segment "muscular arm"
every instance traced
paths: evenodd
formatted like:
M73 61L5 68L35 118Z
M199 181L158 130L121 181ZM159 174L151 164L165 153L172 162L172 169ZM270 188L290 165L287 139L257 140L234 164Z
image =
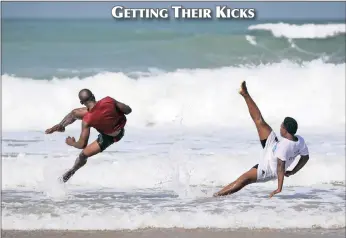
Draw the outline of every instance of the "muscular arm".
M282 159L277 158L277 167L278 183L278 188L270 194L270 198L276 194L281 192L282 190L284 178L285 168L285 161L280 160Z
M277 189L280 193L282 190L283 185L285 170L285 161L282 161L282 160L278 158L277 160L278 160L277 166L278 182L278 189Z
M291 175L292 175L296 173L303 168L308 161L309 159L309 155L305 155L304 157L303 154L300 158L299 162L298 163L295 167L291 172L288 173Z
M45 131L46 134L50 134L56 131L60 131L60 132L64 131L66 126L71 124L78 119L82 119L83 117L87 112L87 108L85 107L81 108L78 108L73 110L64 117L62 121L51 128L50 128Z
M82 121L82 129L79 140L76 142L71 143L71 147L72 146L78 149L83 149L87 146L89 138L90 132L90 128L88 124L86 122Z
M132 111L132 109L127 105L121 102L117 101L116 101L115 105L117 110L118 110L125 114L126 115L130 114Z
M87 112L87 108L85 107L81 108L78 108L73 110L63 118L63 120L57 125L63 126L61 127L66 127L66 126L71 124L78 119L80 119L80 121Z

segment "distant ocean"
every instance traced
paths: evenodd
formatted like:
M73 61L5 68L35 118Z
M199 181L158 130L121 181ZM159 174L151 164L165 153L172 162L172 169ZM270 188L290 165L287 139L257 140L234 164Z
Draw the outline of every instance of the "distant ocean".
M2 229L133 229L149 227L218 228L345 228L345 23L333 21L227 21L121 22L101 20L3 20L2 28ZM212 198L212 194L235 179L258 162L261 150L257 134L243 99L238 95L237 90L242 80L247 80L249 89L267 121L279 136L279 126L285 116L295 117L299 124L298 134L302 135L308 143L311 160L297 175L285 179L283 192L268 200L269 193L277 188L277 181L251 185L242 191L228 197ZM79 137L80 123L76 122L63 133L45 135L44 130L58 122L72 109L80 106L76 93L83 88L90 88L98 99L108 95L128 104L134 109L129 116L124 139L93 158L65 185L58 184L57 179L64 171L72 166L79 150L67 146L64 142L67 136ZM93 130L90 141L96 139L97 133Z

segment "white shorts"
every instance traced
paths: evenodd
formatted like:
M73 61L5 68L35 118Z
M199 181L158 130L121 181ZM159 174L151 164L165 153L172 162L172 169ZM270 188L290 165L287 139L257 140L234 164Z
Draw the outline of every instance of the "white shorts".
M277 136L273 130L268 137L266 141L265 147L263 149L262 155L261 155L257 170L257 182L266 182L272 180L277 179L277 175L276 171L273 171L275 168L270 167L271 163L272 158L273 160L272 153L273 146L278 142Z

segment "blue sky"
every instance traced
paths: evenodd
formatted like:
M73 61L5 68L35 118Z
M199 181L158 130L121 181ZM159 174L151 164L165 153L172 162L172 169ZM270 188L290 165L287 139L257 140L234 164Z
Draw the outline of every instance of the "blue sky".
M213 7L216 5L228 5L234 8L255 8L257 12L257 19L341 19L345 19L345 12L346 2L2 2L2 17L5 18L111 18L111 8L117 5L129 7L169 7L172 5L181 5L185 7Z

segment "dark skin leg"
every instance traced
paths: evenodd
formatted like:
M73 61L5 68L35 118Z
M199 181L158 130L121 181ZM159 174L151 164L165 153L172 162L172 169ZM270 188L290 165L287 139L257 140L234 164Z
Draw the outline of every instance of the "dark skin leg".
M261 113L255 102L254 102L247 89L245 80L243 81L240 88L239 92L243 97L244 98L248 108L250 115L256 126L260 140L264 140L268 138L272 130L272 128L267 124L263 118Z
M252 183L255 183L257 179L257 169L253 168L246 172L242 175L236 180L230 184L225 187L221 190L213 195L214 197L219 196L223 196L232 194L237 192L246 186Z
M86 164L88 158L101 152L101 149L98 143L95 141L86 147L80 154L77 158L73 167L64 174L62 178L63 180L63 182L67 182L74 174L75 172Z
M253 100L248 92L245 80L241 85L239 92L239 94L243 96L247 105L250 115L256 126L260 140L264 140L268 138L272 130L272 128L265 122L259 109L256 104ZM222 196L232 194L239 191L244 187L248 185L257 181L257 168L252 168L239 177L236 181L228 185L218 192L213 195L216 196Z

